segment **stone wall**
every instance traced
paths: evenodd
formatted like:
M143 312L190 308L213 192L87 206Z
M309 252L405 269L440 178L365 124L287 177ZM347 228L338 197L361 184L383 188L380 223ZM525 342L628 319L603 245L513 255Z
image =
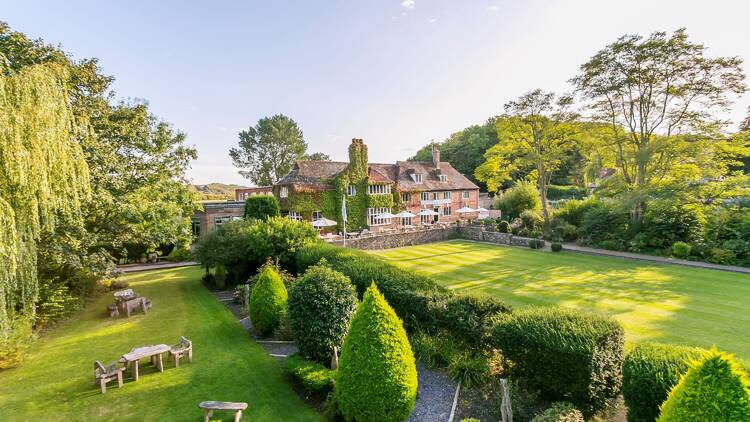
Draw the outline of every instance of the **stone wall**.
M368 250L386 249L430 243L453 239L464 239L516 246L528 247L529 241L533 239L498 232L486 231L479 227L458 227L453 226L444 228L420 231L396 233L355 239L347 239L346 247ZM342 246L343 242L339 240L331 243Z

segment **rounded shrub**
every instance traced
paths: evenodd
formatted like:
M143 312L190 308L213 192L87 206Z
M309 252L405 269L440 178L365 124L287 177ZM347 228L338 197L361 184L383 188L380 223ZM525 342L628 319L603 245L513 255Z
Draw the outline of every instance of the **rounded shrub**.
M417 391L417 376L415 360L402 323L373 283L364 294L362 302L353 316L350 327L342 348L335 390L338 406L346 419L361 422L393 422L407 420L415 403Z
M679 241L672 244L672 255L678 258L684 259L691 255L691 245L684 242Z
M497 225L498 232L503 233L512 233L512 228L509 222L505 220L501 220Z
M705 351L697 348L651 343L644 343L636 346L628 352L623 363L623 381L622 392L625 403L628 407L627 418L628 422L654 422L659 414L659 407L666 399L670 390L677 384L680 378L689 368L691 362L699 358Z
M248 306L248 314L255 330L262 336L268 336L279 326L286 313L286 306L288 294L280 275L275 271L272 265L266 264L262 269L260 274L252 290Z
M745 375L731 356L714 349L704 355L702 359L695 362L672 390L667 399L662 405L658 422L699 421L750 421L750 383Z
M557 402L552 404L552 406L536 416L531 422L584 422L583 414L571 404L566 402Z
M502 216L511 219L519 217L524 210L540 210L541 204L538 191L535 184L532 182L521 180L515 182L514 186L500 195L496 196L494 207L502 211Z
M551 245L551 250L554 252L560 252L562 249L562 244L559 242L552 242Z
M278 200L272 195L257 195L248 197L245 203L244 216L245 219L265 219L269 217L280 216L280 210Z
M292 332L299 348L300 353L307 358L327 366L332 359L332 350L334 346L340 348L347 331L351 318L355 311L358 303L355 290L349 278L337 271L322 265L317 265L307 269L303 276L298 279L289 293L288 304L288 316Z
M528 244L529 248L534 249L539 249L543 247L544 245L544 241L540 239L529 239Z

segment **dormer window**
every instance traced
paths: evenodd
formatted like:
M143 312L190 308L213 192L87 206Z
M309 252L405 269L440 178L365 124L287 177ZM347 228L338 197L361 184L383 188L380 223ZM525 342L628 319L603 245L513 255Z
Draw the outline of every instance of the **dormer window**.
M442 182L447 182L448 178L447 179L447 175L441 174L439 176L439 181Z
M282 186L279 191L279 197L282 198L287 198L288 196L288 188L284 186Z
M414 173L411 175L415 183L422 183L422 174L416 173Z

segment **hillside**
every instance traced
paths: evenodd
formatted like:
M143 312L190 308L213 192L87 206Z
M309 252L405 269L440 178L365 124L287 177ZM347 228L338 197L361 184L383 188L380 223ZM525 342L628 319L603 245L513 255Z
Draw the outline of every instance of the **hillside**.
M213 183L202 185L192 185L192 189L197 192L199 196L198 200L233 200L235 197L235 190L238 189L247 188L247 186L233 184Z

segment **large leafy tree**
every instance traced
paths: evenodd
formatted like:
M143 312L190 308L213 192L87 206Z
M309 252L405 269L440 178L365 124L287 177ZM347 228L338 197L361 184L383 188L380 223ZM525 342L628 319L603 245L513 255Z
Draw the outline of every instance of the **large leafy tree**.
M497 120L497 130L499 142L485 153L485 162L478 167L475 174L478 179L486 182L489 189L495 191L504 183L512 179L513 175L521 169L529 167L533 169L533 174L539 193L545 227L549 226L550 219L547 204L547 191L554 172L558 170L575 138L577 127L574 123L575 116L566 110L572 100L567 96L560 96L537 89L521 96L516 100L505 104L506 115Z
M609 123L612 129L607 146L614 154L612 162L618 169L618 179L629 194L633 203L632 222L637 229L642 221L646 199L653 184L673 177L673 170L692 171L701 166L685 157L699 158L694 141L717 137L725 123L717 116L731 104L730 97L745 92L744 75L741 69L741 59L734 57L706 57L704 45L690 41L683 28L670 35L664 32L656 32L647 37L636 35L625 35L603 49L581 66L579 74L572 81L585 100L595 119Z
M279 114L271 117L265 117L259 120L256 125L240 132L239 137L239 144L237 148L231 148L229 153L235 166L239 168L239 173L257 185L262 186L272 185L290 171L295 160L304 158L307 145L303 137L303 133L296 122L287 116Z

